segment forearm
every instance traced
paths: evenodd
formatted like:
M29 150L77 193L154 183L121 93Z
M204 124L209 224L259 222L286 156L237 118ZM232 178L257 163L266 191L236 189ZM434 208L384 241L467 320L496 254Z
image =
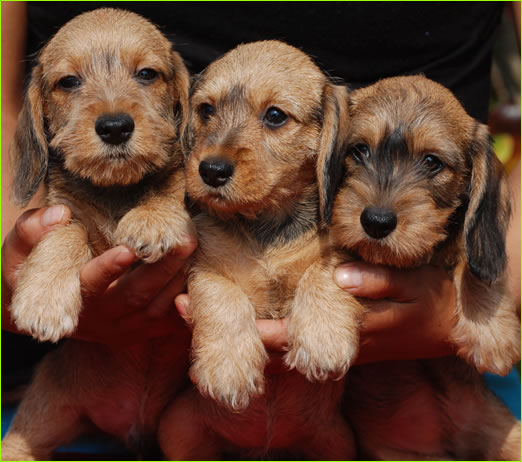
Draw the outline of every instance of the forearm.
M16 116L22 104L23 90L24 63L26 30L27 26L27 15L25 2L6 2L1 4L2 12L2 43L1 47L2 57L1 75L2 83L2 116L4 116L4 110L13 111Z
M42 204L43 195L40 193L35 196L28 205L22 211L11 203L12 174L11 161L9 153L9 149L16 127L17 118L22 106L23 98L23 88L25 65L25 42L27 23L25 2L3 2L1 6L2 10L2 54L1 58L2 102L2 131L1 148L2 154L1 159L2 181L2 243L7 234L13 227L19 215L24 211Z

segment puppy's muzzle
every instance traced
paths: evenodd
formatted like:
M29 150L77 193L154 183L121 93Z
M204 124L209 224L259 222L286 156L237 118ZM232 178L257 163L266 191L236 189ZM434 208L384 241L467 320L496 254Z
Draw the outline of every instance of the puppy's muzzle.
M216 188L225 185L231 178L234 172L234 165L223 159L214 158L201 161L199 168L199 173L203 181L208 185Z
M134 120L127 114L105 114L98 118L95 123L95 130L99 137L106 143L114 145L118 145L127 141L131 136L135 128Z
M381 239L387 236L396 228L397 222L397 216L392 210L384 208L372 207L366 207L363 211L360 217L360 221L366 233L371 237L377 239Z

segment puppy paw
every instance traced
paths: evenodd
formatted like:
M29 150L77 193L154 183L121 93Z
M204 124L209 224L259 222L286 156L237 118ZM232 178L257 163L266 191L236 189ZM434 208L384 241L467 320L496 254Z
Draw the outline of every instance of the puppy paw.
M323 382L330 379L340 379L346 374L358 351L358 335L355 333L351 335L346 331L336 333L317 328L304 330L300 332L289 332L289 350L283 359L288 368L295 369L305 376L310 381L316 381Z
M189 372L190 378L196 385L202 395L211 398L231 411L238 412L245 410L249 405L250 399L264 394L264 369L268 356L260 339L243 336L244 341L231 345L230 343L212 346L205 349L212 354L201 353L196 358Z
M49 274L41 275L35 279L42 279L38 281L33 281L29 284L19 284L19 289L15 291L10 309L11 316L18 329L32 335L36 340L56 342L62 338L72 334L78 325L79 315L82 305L79 278L71 276L65 284L60 284L56 279L49 281Z
M475 367L481 373L488 372L503 376L510 372L515 364L520 360L520 329L506 329L502 332L499 331L495 336L490 332L484 332L482 336L477 336L472 339L465 342L460 337L458 344L457 354Z
M5 445L4 441L2 441L2 454L1 461L28 461L45 460L49 460L49 457L43 458L36 458L32 453L21 450L17 448L13 448Z
M51 460L53 453L53 448L45 444L45 439L43 444L37 438L42 433L31 433L28 435L23 431L20 432L20 429L10 429L3 438L1 444L1 461L36 461ZM45 431L42 428L40 432Z
M223 406L234 412L240 412L248 408L251 398L264 394L264 374L247 363L240 364L236 360L232 359L222 364L218 367L208 368L197 362L192 367L190 371L191 380L195 383L198 389L203 396L211 398Z
M166 214L143 207L139 207L128 212L120 221L115 232L114 239L116 243L125 245L133 250L140 259L147 263L152 263L160 259L176 247L186 244L190 240L195 240L195 229L186 210L171 210Z

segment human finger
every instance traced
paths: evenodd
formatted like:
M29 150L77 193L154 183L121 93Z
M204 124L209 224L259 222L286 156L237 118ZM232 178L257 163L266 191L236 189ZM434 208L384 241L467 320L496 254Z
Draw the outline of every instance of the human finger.
M421 295L424 289L424 282L432 281L437 284L443 279L450 281L449 276L443 271L433 267L427 266L411 269L399 269L359 262L354 262L341 265L334 271L334 277L338 286L356 296L372 299L381 299L385 298L400 302L408 302L413 301Z
M146 310L147 315L151 317L160 317L172 311L176 311L175 307L173 303L178 295L185 291L185 275L182 273L177 273L167 284L154 298L148 306ZM179 313L175 312L177 316Z
M189 295L185 293L182 293L175 298L175 306L179 313L182 318L190 325L191 323L190 299Z
M102 294L109 286L112 283L126 272L131 265L136 261L136 256L126 246L120 245L105 252L89 261L82 269L80 273L80 280L83 293L85 297L91 297Z
M63 205L55 205L55 206L29 210L23 213L17 220L15 225L8 233L2 247L2 260L4 265L3 272L10 282L13 282L14 274L14 270L20 266L27 257L33 248L41 239L45 234L58 226L68 223L71 217L71 212L69 208Z
M116 331L125 333L125 341L131 343L137 340L142 341L151 338L155 338L173 335L180 336L184 338L188 338L189 330L178 314L174 309L171 313L161 317L152 318L145 312L136 312L119 318L116 323Z
M183 270L187 259L195 248L196 244L191 242L177 249L168 254L161 260L151 264L142 264L132 271L124 275L119 279L115 290L127 300L129 307L139 309L148 305L151 301L171 279Z
M288 344L288 319L286 318L276 320L267 320L263 319L255 321L262 341L268 351L285 351Z

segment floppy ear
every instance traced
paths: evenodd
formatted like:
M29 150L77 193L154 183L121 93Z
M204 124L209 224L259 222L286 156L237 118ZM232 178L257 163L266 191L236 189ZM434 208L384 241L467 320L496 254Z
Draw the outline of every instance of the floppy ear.
M504 272L506 261L505 237L510 215L510 200L508 187L503 168L492 149L490 137L486 126L480 124L470 147L471 173L471 180L469 190L469 203L464 222L464 233L467 262L472 273L481 280L491 283Z
M172 51L171 57L172 61L172 70L174 74L174 77L177 94L175 95L178 101L176 109L178 121L178 137L182 138L189 116L189 93L190 79L188 71L180 55L176 51Z
M37 66L33 71L28 89L26 93L23 107L18 119L14 139L10 149L10 154L14 170L13 197L15 203L21 207L25 206L37 191L46 174L48 161L48 149L44 126L41 68Z
M192 124L193 110L192 106L190 102L191 97L196 89L202 81L205 71L196 75L192 76L190 80L188 101L189 100L187 116L186 121L183 132L181 132L181 146L185 159L189 156L192 148L193 140L193 126Z
M317 176L321 219L323 226L330 223L334 198L343 176L343 165L342 157L344 153L344 146L349 124L348 103L348 89L344 86L328 83L325 88L323 99L323 120L317 164Z

